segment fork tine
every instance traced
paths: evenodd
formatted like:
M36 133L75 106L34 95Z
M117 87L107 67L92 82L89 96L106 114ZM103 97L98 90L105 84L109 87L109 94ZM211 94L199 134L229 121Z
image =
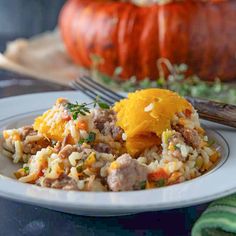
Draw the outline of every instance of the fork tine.
M72 81L69 83L72 88L80 91L85 94L89 97L93 99L97 98L96 97L96 95L88 92L81 87L77 82L73 81Z
M124 98L124 97L113 91L107 88L101 84L93 80L89 77L88 76L85 76L78 78L79 81L79 79L85 83L90 85L93 88L104 94L109 97L115 100L116 101L117 101Z
M88 92L95 95L97 97L99 96L100 99L110 104L113 104L117 101L115 100L114 99L109 97L109 96L104 95L103 93L98 90L91 88L92 87L88 84L86 84L81 81L76 81L78 85L79 84L84 90L88 90L86 91Z
M108 99L110 98L105 97L101 94L96 93L96 91L90 88L89 85L84 84L82 83L78 80L76 80L71 83L73 87L78 89L82 92L86 94L88 96L93 99L96 99L98 95L99 97L99 98L110 105L111 105L115 102L114 101L113 99Z

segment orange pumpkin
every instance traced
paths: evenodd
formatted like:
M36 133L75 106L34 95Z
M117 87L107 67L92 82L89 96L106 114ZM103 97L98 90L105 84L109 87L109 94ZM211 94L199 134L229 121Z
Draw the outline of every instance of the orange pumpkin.
M59 22L61 34L69 54L75 62L87 68L92 67L91 55L94 54L103 58L104 62L99 69L103 72L112 75L116 67L120 66L123 68L121 76L126 79L135 74L139 80L145 77L156 79L159 73L156 64L158 59L163 57L168 59L175 64L186 63L191 68L189 72L194 73L205 79L212 80L216 77L220 77L223 80L232 80L236 78L236 0L211 0L205 1L193 0L173 1L167 4L156 4L149 6L140 6L127 2L122 2L110 0L68 0L61 12Z

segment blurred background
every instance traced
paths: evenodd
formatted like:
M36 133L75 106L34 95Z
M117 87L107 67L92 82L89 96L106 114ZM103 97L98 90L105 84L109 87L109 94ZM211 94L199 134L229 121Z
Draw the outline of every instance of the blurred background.
M59 12L62 6L66 0L0 0L0 20L1 24L0 31L0 50L3 51L5 47L4 41L11 40L20 37L29 37L36 34L46 31L54 29L56 25Z
M90 14L77 14L77 12L83 12L85 7L79 1L69 1L61 15L60 33L52 31L57 27L59 13L66 0L0 0L0 51L9 63L0 63L0 68L37 78L59 83L68 86L68 81L73 80L79 76L81 71L85 71L88 75L109 86L126 92L130 92L140 88L157 87L166 88L176 91L182 95L222 101L227 103L236 104L236 87L235 83L236 67L236 35L232 32L236 30L236 20L235 15L236 1L200 1L172 2L168 0L155 0L155 2L164 2L161 8L155 8L150 14L144 3L152 2L153 0L130 0L131 3L144 2L140 9L134 5L130 15L125 21L123 16L128 7L129 1L121 1L114 4L110 3L110 13L105 5L101 6L99 13L102 17L97 17L97 12L93 1L89 2ZM161 21L156 15L160 9L163 13ZM21 40L36 36L38 40ZM133 27L127 27L132 21L135 14ZM123 34L128 36L116 40L118 36ZM160 31L164 32L163 38L159 37ZM191 9L191 15L185 9ZM9 65L14 62L17 67ZM39 35L44 32L49 32L45 35ZM119 14L116 7L120 7ZM86 24L91 24L88 29ZM101 0L99 4L105 4ZM118 23L122 21L122 27ZM113 32L119 32L115 36Z

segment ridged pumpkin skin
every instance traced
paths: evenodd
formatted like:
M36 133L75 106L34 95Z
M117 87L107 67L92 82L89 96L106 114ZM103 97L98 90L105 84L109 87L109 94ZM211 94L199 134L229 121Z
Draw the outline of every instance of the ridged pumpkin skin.
M140 7L131 3L103 0L68 0L61 12L59 22L62 37L71 58L77 63L89 68L91 65L91 55L94 54L99 56L104 59L104 63L100 66L100 70L110 75L112 75L116 67L120 66L123 68L122 75L123 79L127 79L134 74L140 79L147 77L154 79L158 77L158 72L156 64L157 60L162 57L167 58L174 64L186 63L190 68L190 73L195 73L204 79L212 80L219 76L222 80L232 80L236 78L236 0L213 0L205 1L190 0L173 2L168 4Z

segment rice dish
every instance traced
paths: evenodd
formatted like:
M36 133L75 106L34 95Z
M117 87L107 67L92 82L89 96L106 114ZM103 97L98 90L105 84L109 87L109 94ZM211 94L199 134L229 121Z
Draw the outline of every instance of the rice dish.
M37 118L32 125L3 131L4 144L3 142L4 155L12 159L13 163L22 163L22 168L13 174L21 182L35 184L39 186L66 190L89 191L127 191L157 188L179 183L201 176L215 166L220 161L220 156L200 124L197 112L184 98L173 92L162 89L146 89L129 94L127 98L117 102L114 106L110 107L98 100L90 103L72 103L64 98L58 98L53 107Z

